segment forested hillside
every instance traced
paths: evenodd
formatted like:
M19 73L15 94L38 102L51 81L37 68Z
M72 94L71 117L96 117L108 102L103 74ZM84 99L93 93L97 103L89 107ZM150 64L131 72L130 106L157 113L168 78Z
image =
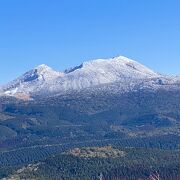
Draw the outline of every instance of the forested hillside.
M76 148L58 155L53 156L49 158L44 161L39 162L23 167L15 172L11 177L21 178L40 179L62 179L66 180L71 179L87 179L91 180L102 179L107 180L118 179L135 180L140 179L147 180L151 180L155 177L159 177L159 179L168 180L172 179L176 180L180 178L180 161L179 163L180 151L165 151L161 150L145 149L127 148L123 148L108 146L104 147Z

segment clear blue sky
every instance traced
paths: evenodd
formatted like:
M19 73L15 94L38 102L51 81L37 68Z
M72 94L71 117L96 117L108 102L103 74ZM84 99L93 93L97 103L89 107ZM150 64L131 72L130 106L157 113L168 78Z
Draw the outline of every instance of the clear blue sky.
M13 79L28 70L40 64L46 64L58 70L62 70L69 67L80 64L82 61L91 59L112 57L118 55L123 55L136 60L159 72L171 74L180 74L180 0L0 0L0 84L1 84Z

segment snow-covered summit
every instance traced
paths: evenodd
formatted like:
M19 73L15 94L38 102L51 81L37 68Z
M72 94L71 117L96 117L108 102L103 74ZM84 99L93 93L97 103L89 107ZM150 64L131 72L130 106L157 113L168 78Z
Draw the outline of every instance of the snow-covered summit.
M44 64L38 66L33 70L38 76L39 80L41 79L46 80L59 77L61 77L65 74L62 72L58 72L54 70L50 67Z
M49 82L54 80L55 79L64 75L64 73L55 71L51 68L48 66L44 64L42 64L31 70L25 73L21 76L7 84L1 87L1 93L2 91L7 95L13 95L19 93L30 93L37 90L34 89L38 89L45 84L49 84Z
M3 88L9 88L25 83L31 83L37 81L45 81L43 82L54 79L58 77L62 77L64 73L59 72L55 71L51 68L48 66L44 64L43 64L41 65L40 65L33 69L25 73L21 76L4 86Z
M133 81L133 83L139 82L139 80L155 79L161 77L161 75L155 72L139 63L135 61L122 56L112 58L108 59L101 59L93 60L85 62L80 65L73 68L68 69L63 72L59 72L55 71L51 68L44 64L41 65L29 71L13 81L4 86L2 92L7 95L22 94L20 93L31 95L29 96L42 95L40 96L47 95L52 95L66 93L73 90L77 91L85 88L89 88L101 85L105 85L111 83L119 82L120 86L125 87Z
M128 72L131 77L133 74L133 72L140 73L143 77L143 75L147 77L148 76L155 76L158 74L156 73L150 69L135 61L127 58L123 56L119 56L117 57L116 57L108 59L98 59L85 62L84 62L79 66L74 67L76 68L71 68L68 72L66 69L66 73L72 73L73 71L80 70L89 71L89 70L93 71L106 72L112 71L112 73L116 73L114 72L115 70L119 72L115 72L117 73L122 73L120 72L126 73L123 75L127 75Z

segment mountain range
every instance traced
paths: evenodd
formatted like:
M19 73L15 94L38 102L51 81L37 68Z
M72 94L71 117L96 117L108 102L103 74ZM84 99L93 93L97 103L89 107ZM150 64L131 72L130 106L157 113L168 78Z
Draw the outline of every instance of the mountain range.
M89 88L89 89L103 86L108 88L109 84L118 83L119 88L126 92L131 90L137 87L142 88L148 87L154 89L160 88L164 86L172 86L173 89L175 86L179 86L180 78L160 74L150 69L135 61L122 56L106 59L99 59L85 62L80 65L66 70L62 72L58 72L47 66L48 65L43 64L25 73L21 76L9 83L5 85L0 89L1 95L5 95L18 97L25 98L33 98L37 96L42 97L53 96L61 94L65 94L69 92L76 91L80 91Z

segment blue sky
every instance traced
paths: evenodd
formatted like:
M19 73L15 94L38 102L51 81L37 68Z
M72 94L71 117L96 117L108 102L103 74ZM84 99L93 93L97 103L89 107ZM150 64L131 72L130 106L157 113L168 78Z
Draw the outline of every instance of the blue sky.
M123 55L136 60L159 72L171 74L180 74L180 0L2 0L0 3L0 84L6 83L30 69L40 64L46 64L57 70L62 70L66 68L80 64L82 61L91 59L113 57L119 55Z

